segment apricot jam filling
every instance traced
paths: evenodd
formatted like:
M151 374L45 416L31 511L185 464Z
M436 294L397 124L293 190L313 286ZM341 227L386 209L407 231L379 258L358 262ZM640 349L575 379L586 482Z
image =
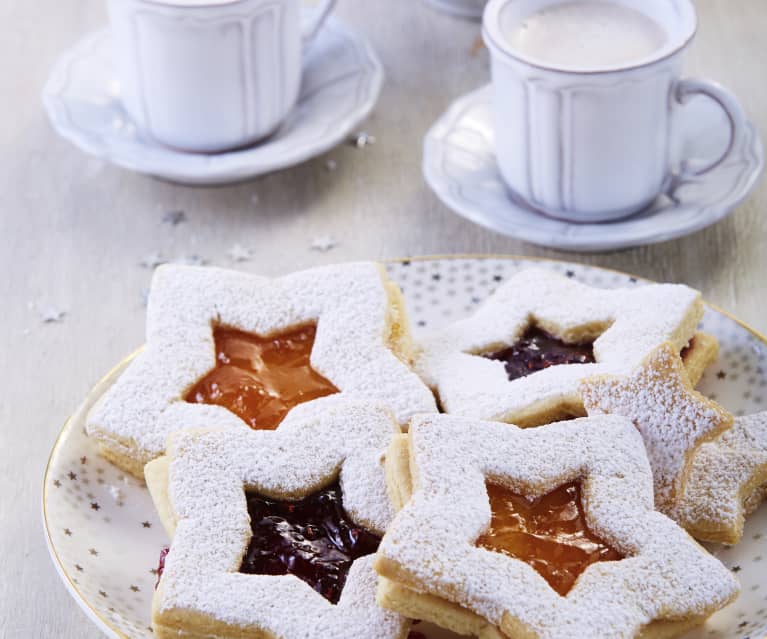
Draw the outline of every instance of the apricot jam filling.
M594 363L593 342L570 344L563 341L543 330L533 326L513 345L502 350L484 355L488 359L503 362L510 381L524 377L549 367L558 365Z
M187 402L219 405L227 408L256 430L275 430L288 412L296 405L339 392L334 385L311 368L310 358L316 335L316 325L305 325L280 334L264 337L221 326L214 329L216 365L209 373L189 390L185 398Z
M487 482L487 487L492 514L490 527L477 541L478 546L524 561L536 570L563 597L570 591L580 574L590 565L596 562L621 560L623 556L590 531L587 525L581 501L581 488L579 483L569 483L539 498L531 500L504 487Z

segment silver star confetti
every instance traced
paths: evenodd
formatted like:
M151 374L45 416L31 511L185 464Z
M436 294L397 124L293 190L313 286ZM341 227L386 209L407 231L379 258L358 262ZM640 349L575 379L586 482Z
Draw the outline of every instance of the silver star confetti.
M54 323L62 323L68 312L49 305L42 308L38 311L42 322L47 324Z
M191 255L182 256L172 261L172 263L177 264L189 266L203 266L208 264L210 262L205 258L196 254L189 254Z
M159 252L153 252L143 257L140 262L140 265L145 268L153 270L159 266L167 262L162 256Z
M352 145L360 149L375 144L376 140L375 136L363 131L356 134L356 136L351 140Z
M170 210L165 213L162 218L162 222L165 224L168 224L174 227L184 222L187 220L186 213L182 210Z
M109 490L111 497L119 504L123 503L124 494L122 490L119 486L109 485Z
M227 255L232 262L245 262L251 260L254 252L250 249L242 246L241 244L237 243L231 247L227 253Z
M311 249L316 251L323 252L327 252L337 246L338 242L336 239L328 235L323 236L319 236L313 239L311 245Z

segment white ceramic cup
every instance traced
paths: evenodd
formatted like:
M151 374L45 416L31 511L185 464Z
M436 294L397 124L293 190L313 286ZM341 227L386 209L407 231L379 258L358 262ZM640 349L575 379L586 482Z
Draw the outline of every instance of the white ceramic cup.
M701 176L726 161L747 120L740 105L733 95L712 82L681 78L683 54L695 35L698 20L691 0L601 0L625 5L646 15L667 31L667 43L645 59L616 68L573 70L544 65L514 49L507 36L509 27L543 9L574 0L490 0L483 16L483 37L491 52L496 148L500 171L512 195L538 211L557 218L577 222L599 222L619 219L640 211L664 193L672 198L679 185ZM726 114L731 138L728 147L719 158L688 158L679 166L672 168L673 112L695 95L704 95L718 103Z
M299 95L302 65L302 49L317 33L335 4L335 0L322 0L311 24L302 23L302 0L108 0L114 52L122 102L127 112L142 133L165 145L187 151L216 152L252 144L274 132L293 108Z

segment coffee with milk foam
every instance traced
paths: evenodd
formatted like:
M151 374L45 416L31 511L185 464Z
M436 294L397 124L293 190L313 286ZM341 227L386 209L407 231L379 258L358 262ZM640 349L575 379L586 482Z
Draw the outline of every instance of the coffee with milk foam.
M532 62L565 70L597 71L623 67L637 63L652 56L666 44L668 37L663 27L649 17L639 11L617 3L593 0L575 1L550 6L531 15L520 22L507 26L505 35L512 47Z

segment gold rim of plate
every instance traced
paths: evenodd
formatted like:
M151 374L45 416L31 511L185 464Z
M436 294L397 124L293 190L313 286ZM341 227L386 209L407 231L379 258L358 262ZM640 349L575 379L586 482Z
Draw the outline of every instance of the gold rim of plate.
M69 591L76 596L79 604L106 629L120 639L132 639L114 626L93 607L74 582L64 566L52 541L47 510L48 480L52 461L58 450L71 424L90 407L112 381L142 350L142 346L126 357L116 365L94 385L78 408L65 422L57 436L46 464L43 480L42 503L42 513L47 545L51 556L54 560L58 572L64 578ZM421 262L455 260L486 260L490 259L536 261L552 263L570 263L605 271L646 282L654 281L616 269L542 257L490 253L488 254L442 254L386 259L380 261L385 264L394 264L406 262ZM733 321L767 346L767 336L729 312L714 304L705 302L709 308Z

